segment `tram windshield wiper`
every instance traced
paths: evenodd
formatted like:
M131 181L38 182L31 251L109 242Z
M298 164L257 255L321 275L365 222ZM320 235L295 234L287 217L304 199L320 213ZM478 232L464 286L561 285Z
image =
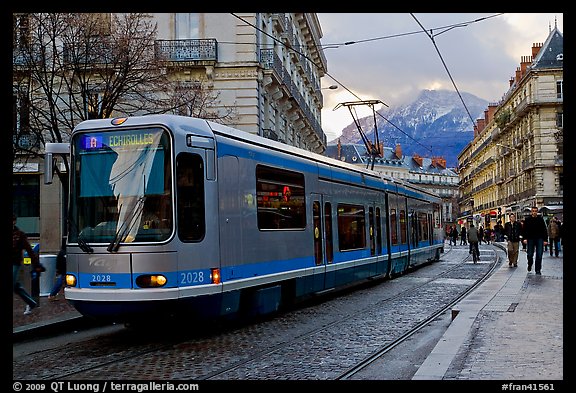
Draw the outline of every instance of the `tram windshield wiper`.
M71 218L69 216L68 222L69 222L74 225L75 229L78 233L77 238L77 242L82 251L86 253L93 253L93 249L84 238L82 234L79 230L78 226L75 221Z
M78 244L82 251L83 251L86 253L93 253L93 248L86 242L82 236L83 235L78 235Z
M116 233L113 239L107 248L108 252L114 252L118 250L121 242L123 242L134 226L138 221L136 218L141 215L144 207L144 203L146 199L145 194L137 200L135 208L132 212L122 224ZM123 205L120 205L119 212L118 211L119 216Z

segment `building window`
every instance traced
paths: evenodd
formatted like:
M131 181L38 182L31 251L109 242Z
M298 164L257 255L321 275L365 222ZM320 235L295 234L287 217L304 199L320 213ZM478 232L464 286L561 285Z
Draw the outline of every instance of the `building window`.
M25 134L29 132L30 128L29 126L30 122L30 105L29 98L27 92L23 91L14 91L13 94L13 134L19 138L21 134Z
M563 112L558 112L556 115L556 126L559 128L563 128Z
M557 81L556 83L556 87L557 97L558 99L562 99L563 97L563 81Z
M175 20L175 39L192 39L199 38L199 15L196 13L176 13Z
M29 236L40 236L40 230L39 226L40 222L40 176L35 174L13 174L13 213L16 214L18 221L16 225Z

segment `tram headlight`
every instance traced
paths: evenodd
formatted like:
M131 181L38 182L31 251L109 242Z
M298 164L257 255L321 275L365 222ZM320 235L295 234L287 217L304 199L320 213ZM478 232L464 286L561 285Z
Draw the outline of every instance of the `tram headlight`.
M153 288L160 287L164 286L167 282L167 278L163 275L159 274L155 274L153 275L141 275L136 278L136 283L139 287L144 288Z
M66 285L70 287L75 287L77 283L76 277L74 275L70 274L66 274L65 279Z

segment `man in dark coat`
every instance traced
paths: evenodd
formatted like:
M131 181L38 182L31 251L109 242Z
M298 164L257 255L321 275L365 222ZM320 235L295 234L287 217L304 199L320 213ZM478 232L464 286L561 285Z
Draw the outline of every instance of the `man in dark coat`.
M535 264L535 273L540 276L541 272L542 260L544 245L547 245L548 232L546 224L542 216L538 216L538 208L534 205L531 209L531 215L525 219L522 233L523 243L527 245L527 249L528 271L531 271L533 263ZM534 261L534 252L536 252L536 256Z
M32 309L38 306L37 302L24 288L19 281L20 270L23 262L23 252L25 249L31 259L32 269L39 273L44 270L39 261L39 257L33 250L29 242L25 233L16 226L17 217L13 214L13 241L12 254L11 258L13 263L13 292L20 296L27 305L24 314L30 314Z
M517 262L519 251L519 246L522 229L521 224L517 221L514 213L510 213L509 218L509 222L505 223L503 232L506 237L507 241L507 252L509 264L509 267L517 267Z

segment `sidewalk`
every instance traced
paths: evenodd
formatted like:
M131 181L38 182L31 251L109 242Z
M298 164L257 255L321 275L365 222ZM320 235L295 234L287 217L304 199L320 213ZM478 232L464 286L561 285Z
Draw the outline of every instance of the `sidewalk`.
M415 374L412 380L563 380L565 376L563 368L563 252L557 257L551 257L548 252L544 252L541 276L535 275L534 269L528 273L526 252L520 251L517 268L510 268L506 259L490 278L453 308L454 318L444 335ZM500 247L505 249L505 244L501 242Z
M40 297L40 306L33 309L31 314L25 316L23 313L26 307L26 303L18 296L13 293L13 334L21 333L45 326L80 318L81 314L77 312L74 308L64 297L62 289L55 301L49 301L47 297L43 296Z

